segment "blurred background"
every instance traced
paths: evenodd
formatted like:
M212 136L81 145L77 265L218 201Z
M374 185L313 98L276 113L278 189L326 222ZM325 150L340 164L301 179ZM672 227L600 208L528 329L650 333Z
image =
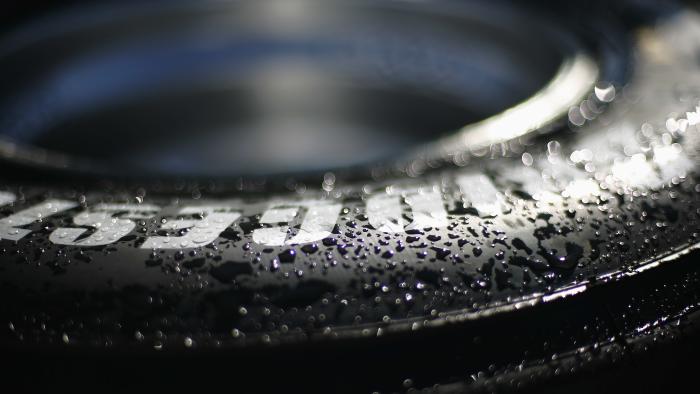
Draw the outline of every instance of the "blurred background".
M4 39L0 44L3 60L0 66L0 121L1 135L10 145L35 149L34 156L53 154L47 164L60 163L77 170L105 175L219 177L300 173L355 168L398 160L466 126L495 115L534 96L571 62L584 56L590 65L587 74L570 76L568 90L590 90L594 78L610 83L623 83L629 70L624 24L633 25L653 15L671 11L675 7L652 2L589 2L564 5L548 1L357 2L271 1L253 2L32 2L6 5L0 18ZM568 101L560 100L550 117L565 117Z

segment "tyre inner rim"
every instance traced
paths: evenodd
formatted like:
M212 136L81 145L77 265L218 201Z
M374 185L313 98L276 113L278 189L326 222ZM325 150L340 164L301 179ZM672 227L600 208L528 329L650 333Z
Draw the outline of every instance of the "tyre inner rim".
M25 26L0 40L0 154L11 159L42 165L106 174L141 174L161 176L222 176L278 174L305 171L321 171L391 161L426 145L438 154L506 141L529 133L554 120L565 117L568 109L592 90L599 69L575 38L553 24L517 9L443 3L438 6L395 2L387 3L286 1L183 5L113 6L65 13Z

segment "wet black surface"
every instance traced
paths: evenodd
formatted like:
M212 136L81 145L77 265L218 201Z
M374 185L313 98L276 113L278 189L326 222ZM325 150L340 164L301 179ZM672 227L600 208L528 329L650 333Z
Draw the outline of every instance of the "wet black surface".
M30 229L24 237L0 241L0 344L16 361L15 372L35 365L48 378L38 383L84 381L86 374L119 390L143 378L145 387L200 388L219 383L275 391L291 386L338 391L392 391L439 386L447 392L549 387L580 391L601 386L572 384L570 376L596 376L611 387L643 387L633 372L657 370L652 356L678 358L658 369L685 371L693 356L680 350L697 346L698 246L700 231L700 185L697 172L700 120L696 30L700 19L692 10L669 15L630 35L636 39L627 85L602 80L581 104L572 108L549 135L531 136L434 160L420 155L401 165L373 168L371 177L348 176L342 171L292 178L243 177L225 181L89 181L77 177L68 183L21 179L27 174L7 165L3 177L1 219L56 198L76 206L17 226L5 221L1 237L10 238ZM130 204L89 225L76 224L82 212L99 213L103 204ZM217 231L216 214L226 214L230 224ZM663 381L650 376L650 389L668 388ZM84 228L71 247L69 228ZM600 371L610 366L624 374L619 379ZM141 247L164 235L170 238L156 247ZM139 206L153 217L132 217ZM338 217L319 208L338 205ZM201 240L188 234L206 235L214 230L214 238ZM276 241L274 228L282 226L282 242ZM105 245L89 246L87 239L104 241ZM256 373L275 377L258 381ZM63 366L50 373L48 365Z

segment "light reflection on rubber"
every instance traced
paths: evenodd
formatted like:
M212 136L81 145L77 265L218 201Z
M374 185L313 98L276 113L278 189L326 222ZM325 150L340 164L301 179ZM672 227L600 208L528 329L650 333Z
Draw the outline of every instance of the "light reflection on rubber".
M566 113L569 107L579 104L593 88L599 75L599 69L594 60L585 54L580 53L564 62L554 78L547 85L528 100L502 113L475 124L469 125L461 129L457 135L447 138L440 143L441 149L440 154L454 154L467 148L474 149L508 141L520 137L524 136L541 128L560 118L562 113Z

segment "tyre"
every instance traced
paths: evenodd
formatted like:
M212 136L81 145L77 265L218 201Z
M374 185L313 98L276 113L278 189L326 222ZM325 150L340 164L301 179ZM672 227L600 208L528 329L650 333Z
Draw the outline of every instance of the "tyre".
M673 372L665 360L690 360L697 338L700 189L697 172L700 143L699 13L687 5L645 2L564 6L553 3L360 1L236 2L155 2L54 7L41 14L12 18L0 37L0 297L0 345L13 361L3 374L33 388L52 386L119 391L139 387L191 390L220 383L242 391L399 391L421 389L448 392L566 389L584 392L601 386L663 389L659 380L634 381L635 370ZM603 371L613 368L627 378L620 381Z

